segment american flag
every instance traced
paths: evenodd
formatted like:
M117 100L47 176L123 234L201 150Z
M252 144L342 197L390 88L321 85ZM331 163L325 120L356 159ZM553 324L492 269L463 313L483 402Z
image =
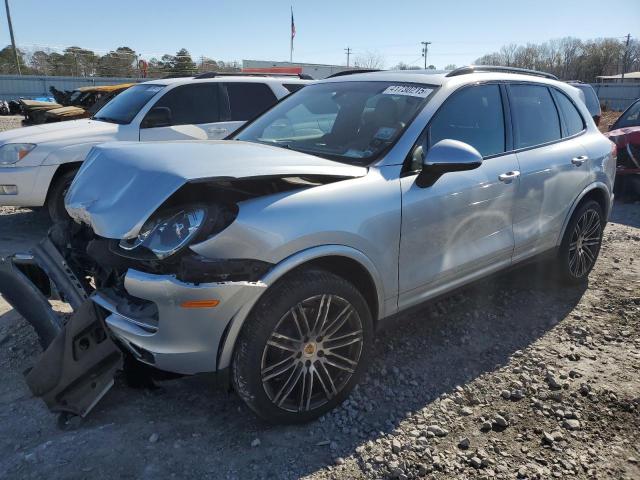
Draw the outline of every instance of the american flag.
M296 34L296 30L294 20L293 11L291 6L291 39L293 39L294 38Z

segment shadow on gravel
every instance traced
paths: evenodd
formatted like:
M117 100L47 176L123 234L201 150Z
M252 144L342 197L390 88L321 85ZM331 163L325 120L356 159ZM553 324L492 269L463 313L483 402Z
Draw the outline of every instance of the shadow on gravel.
M178 472L195 475L209 474L232 478L294 478L309 474L335 463L337 457L346 457L369 440L373 441L395 430L403 420L426 407L442 394L447 393L486 373L495 371L508 363L510 358L534 342L565 317L579 301L587 286L562 288L552 281L543 266L532 265L495 278L486 279L447 298L401 316L379 335L374 351L374 360L365 379L343 406L316 422L298 426L272 426L258 420L237 397L214 389L206 379L196 377L161 383L163 388L154 391L117 387L105 398L79 428L92 430L90 443L74 451L78 466L99 456L116 457L134 476L149 472L149 454L160 473ZM131 452L146 449L145 464ZM255 439L260 439L260 446L250 446ZM160 440L147 440L155 433ZM186 472L183 465L192 465ZM114 465L114 475L120 469Z
M0 207L0 256L14 253L17 251L26 251L37 242L45 235L51 223L47 211L43 208L35 210L25 208L11 207Z
M609 220L613 222L626 225L637 228L640 228L640 200L633 203L625 203L620 201L616 201Z

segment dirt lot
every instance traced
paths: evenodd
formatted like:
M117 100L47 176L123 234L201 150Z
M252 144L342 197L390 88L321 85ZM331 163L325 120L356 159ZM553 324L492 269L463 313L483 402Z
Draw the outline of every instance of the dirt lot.
M83 422L59 427L56 417L28 392L21 374L38 356L39 347L31 327L0 300L0 478L316 478L589 478L640 479L640 204L617 204L605 234L603 251L587 286L560 290L541 266L530 266L480 283L441 301L407 314L377 339L373 363L363 383L340 409L308 425L278 428L258 421L236 396L212 388L210 378L188 378L164 382L158 390L131 389L120 382ZM22 209L0 209L0 255L27 248L47 230L48 222L45 213Z

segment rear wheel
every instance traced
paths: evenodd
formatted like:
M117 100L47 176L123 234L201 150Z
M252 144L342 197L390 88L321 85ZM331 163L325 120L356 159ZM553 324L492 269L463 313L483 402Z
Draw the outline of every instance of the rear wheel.
M234 386L239 395L261 418L276 423L298 423L314 419L341 403L355 385L367 365L373 337L371 314L363 297L354 286L342 278L325 271L312 269L299 271L279 282L265 294L244 326L236 345L232 369Z
M78 170L77 167L59 176L51 187L47 201L47 205L50 217L55 222L69 220L70 218L64 206L64 198Z
M562 280L571 283L579 283L586 279L596 263L602 243L602 235L605 224L603 210L598 202L590 200L577 207L566 229L559 252L557 268Z

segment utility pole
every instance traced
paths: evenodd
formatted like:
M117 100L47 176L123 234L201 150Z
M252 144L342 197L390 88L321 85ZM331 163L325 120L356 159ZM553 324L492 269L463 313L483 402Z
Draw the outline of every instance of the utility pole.
M422 54L424 58L424 68L426 71L427 67L427 62L428 46L433 42L431 42L424 41L420 43L424 46L422 50Z
M5 5L8 24L12 46L13 51L18 75L21 75L21 71L14 36L12 25L8 0L5 0Z
M624 81L624 77L626 66L628 51L630 40L630 34L627 34L626 38L625 51L623 57L622 67L621 82L622 84Z
M348 47L344 49L346 53L347 57L347 61L346 66L349 67L350 55L352 51L353 50L349 47Z

